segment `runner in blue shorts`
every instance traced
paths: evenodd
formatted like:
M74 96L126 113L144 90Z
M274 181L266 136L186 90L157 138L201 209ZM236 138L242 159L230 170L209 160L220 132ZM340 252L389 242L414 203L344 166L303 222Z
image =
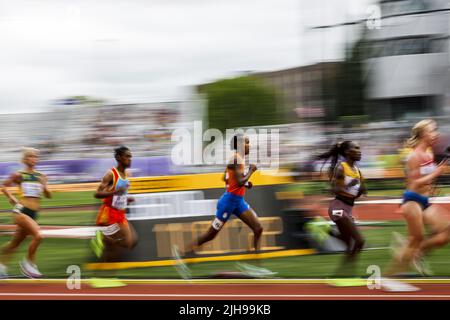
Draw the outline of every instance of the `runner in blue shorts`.
M252 188L252 184L249 180L252 175L257 169L256 165L250 164L247 174L244 174L244 158L249 152L249 138L242 135L235 135L231 141L234 154L228 163L224 175L224 180L226 184L226 191L221 197L218 202L215 218L207 231L192 243L189 247L184 250L185 253L190 253L196 248L214 239L232 214L236 216L252 229L254 236L253 244L255 251L259 251L260 247L260 240L263 230L262 226L257 215L244 199L246 188ZM186 278L189 272L186 266L182 262L177 248L173 247L173 254L178 263L180 274ZM261 274L273 274L265 269L244 264L240 264L239 266L254 274L256 273ZM239 154L238 149L238 145L244 141L244 157Z

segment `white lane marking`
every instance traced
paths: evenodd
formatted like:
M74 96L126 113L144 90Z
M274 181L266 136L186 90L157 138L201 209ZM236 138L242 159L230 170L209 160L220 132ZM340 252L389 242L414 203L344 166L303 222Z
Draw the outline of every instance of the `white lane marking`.
M391 294L381 295L372 295L368 294L364 295L358 295L352 294L344 295L340 294L336 295L330 294L274 294L227 294L128 294L100 293L96 294L84 293L79 294L61 293L16 293L0 293L0 296L8 296L12 297L17 296L21 297L25 296L36 297L136 297L134 298L141 297L182 298L196 297L209 298L207 297L216 298L220 297L227 298L234 298L232 297L241 298L450 298L450 295L414 295L410 294L406 295L395 295Z
M262 284L284 284L288 285L309 284L328 284L329 281L337 279L335 278L326 279L320 278L285 278L263 279L214 279L192 279L188 280L178 279L121 279L122 282L130 284L147 284L151 285L172 284L241 284L253 284L257 285ZM27 284L33 283L52 284L63 284L67 282L67 279L55 278L48 278L34 279L26 278L16 278L0 279L0 283L7 283L16 284L20 283ZM450 284L450 278L404 278L395 280L407 283L436 284ZM90 283L91 279L81 279L81 283L88 284ZM369 280L364 278L350 278L357 280Z

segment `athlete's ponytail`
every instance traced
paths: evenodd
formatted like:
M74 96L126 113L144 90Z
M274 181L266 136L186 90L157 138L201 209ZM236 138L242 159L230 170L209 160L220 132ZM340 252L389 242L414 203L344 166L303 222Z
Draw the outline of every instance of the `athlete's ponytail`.
M405 145L406 148L412 148L416 147L422 137L426 127L433 124L436 125L435 121L431 119L426 119L420 121L414 125L411 131L411 137L406 140Z
M329 179L331 180L334 174L335 169L339 159L339 155L345 157L345 154L351 145L351 141L345 140L347 141L338 142L331 147L331 149L326 152L321 154L316 157L317 160L325 160L322 165L321 170L322 171L323 166L331 159L330 167L329 167L328 171Z

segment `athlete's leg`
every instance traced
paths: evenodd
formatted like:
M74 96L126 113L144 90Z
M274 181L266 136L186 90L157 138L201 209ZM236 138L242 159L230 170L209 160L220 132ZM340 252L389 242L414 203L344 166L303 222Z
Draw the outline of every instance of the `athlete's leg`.
M13 237L2 249L1 254L2 252L1 262L5 264L8 264L12 254L15 250L23 241L26 237L27 235L26 231L19 226L18 226Z
M119 225L118 238L118 245L124 248L131 249L132 249L136 246L137 242L137 236L135 231L131 224L127 222Z
M263 230L263 228L255 212L250 208L249 208L238 216L246 225L250 227L254 234L253 244L255 251L259 251L260 247L260 240Z
M353 257L361 251L364 245L365 241L354 222L353 219L347 216L343 216L343 217L335 221L335 223L339 231L340 235L339 239L343 240L347 246L347 252L349 257Z
M212 240L216 237L220 230L223 226L224 222L221 221L216 218L206 232L201 235L185 248L185 253L189 253L194 251L195 249Z
M102 231L103 237L102 237L104 248L102 256L102 260L106 262L110 262L117 261L119 257L121 249L121 242L123 242L123 234L121 233L121 229L119 223L114 223L109 225Z
M353 219L345 215L335 221L335 223L339 231L340 235L340 239L343 240L347 247L346 254L340 266L336 271L335 275L339 276L346 275L354 275L355 261L357 254L361 251L363 247L365 242L362 236L354 222Z
M402 205L402 211L407 223L408 235L409 235L406 247L401 249L402 250L396 257L395 255L392 265L388 269L387 275L394 275L399 272L405 271L419 250L424 238L424 229L422 208L419 204L413 201L409 201Z
M205 233L201 235L185 248L184 252L187 253L193 252L197 247L199 247L205 243L210 241L214 239L222 228L229 218L231 213L235 209L235 204L229 199L229 195L225 194L218 200L217 207L215 218L208 229Z
M445 217L446 210L440 206L436 205L432 205L425 210L423 214L423 219L425 224L430 226L433 232L432 236L422 242L420 246L420 252L425 253L430 250L441 247L447 244L450 240L450 223Z
M33 239L29 245L27 258L30 262L35 263L35 257L37 249L40 244L42 240L42 236L40 232L40 228L36 221L24 214L15 214L14 219L15 223L28 235L31 235Z

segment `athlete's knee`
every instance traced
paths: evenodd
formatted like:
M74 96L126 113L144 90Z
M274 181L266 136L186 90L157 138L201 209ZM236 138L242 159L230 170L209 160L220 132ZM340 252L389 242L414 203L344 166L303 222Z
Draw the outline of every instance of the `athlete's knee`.
M34 234L33 237L33 241L39 243L43 240L43 237L41 233L39 232L38 232Z
M424 240L424 236L421 234L416 234L418 235L413 235L409 237L409 247L414 248L419 247L420 245Z
M365 239L361 237L355 240L355 249L357 252L361 251L364 247L365 243Z
M436 245L438 246L442 246L446 244L450 241L450 234L448 230L446 231L441 233L435 236L436 241Z
M261 224L259 223L257 224L252 228L255 235L259 237L263 232L263 228Z
M131 250L132 249L137 245L137 237L133 235L127 240L127 248Z
M137 245L138 241L138 238L135 234L132 238L131 245L130 249L132 249Z

